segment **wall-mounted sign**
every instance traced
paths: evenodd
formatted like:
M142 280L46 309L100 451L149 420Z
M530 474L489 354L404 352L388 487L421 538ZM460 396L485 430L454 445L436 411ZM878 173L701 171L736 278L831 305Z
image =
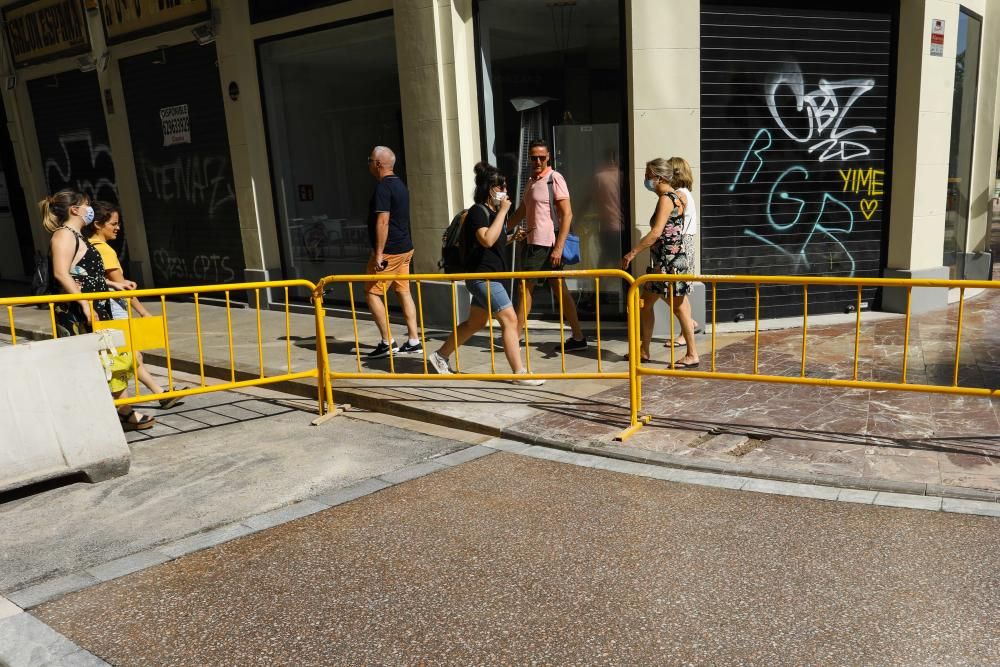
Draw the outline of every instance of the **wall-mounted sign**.
M933 19L931 27L930 44L930 55L935 56L943 57L943 51L945 27L945 21L940 19Z
M191 23L208 18L210 14L209 0L101 0L100 4L105 32L109 43L117 43L136 36L153 32L160 28L171 27L186 23Z
M89 51L89 38L81 0L38 0L3 9L3 17L15 65L22 66L69 55L83 53Z
M164 147L182 144L191 144L190 118L187 104L162 108L159 112L162 126Z

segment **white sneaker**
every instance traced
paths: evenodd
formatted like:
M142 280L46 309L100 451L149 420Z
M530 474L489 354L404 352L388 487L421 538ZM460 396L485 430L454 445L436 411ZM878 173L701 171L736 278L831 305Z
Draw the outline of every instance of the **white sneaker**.
M449 366L448 360L440 355L436 350L427 357L436 372L443 375L453 374Z
M525 386L540 386L545 383L545 379L521 379L513 380L512 383L516 385ZM523 369L517 373L520 374L527 374L527 369Z

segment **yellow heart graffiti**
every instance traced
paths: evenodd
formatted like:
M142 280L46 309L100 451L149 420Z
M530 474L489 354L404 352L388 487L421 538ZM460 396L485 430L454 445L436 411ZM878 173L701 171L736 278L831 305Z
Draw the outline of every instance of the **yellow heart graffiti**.
M860 204L860 209L866 220L870 220L878 207L878 200L861 199Z

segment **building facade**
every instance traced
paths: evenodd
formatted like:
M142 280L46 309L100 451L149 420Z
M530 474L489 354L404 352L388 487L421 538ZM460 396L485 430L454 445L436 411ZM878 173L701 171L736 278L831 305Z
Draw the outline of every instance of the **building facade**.
M125 253L131 275L147 287L362 273L368 256L367 211L373 184L364 162L373 145L391 146L410 191L417 271L436 272L443 228L471 199L473 165L483 158L500 166L518 197L527 178L527 143L546 138L570 189L585 268L613 267L647 228L654 200L642 187L644 163L655 157L683 156L692 164L699 212L698 267L702 273L987 278L991 270L990 234L998 182L1000 3L989 0L878 0L801 3L782 0L241 0L36 0L3 3L6 136L0 136L0 160L7 188L0 190L0 234L15 241L0 249L0 277L19 279L31 273L34 253L48 244L32 203L65 186L121 203ZM621 284L572 284L584 314L599 300L604 314L622 310ZM752 315L753 289L720 286L717 307L722 320ZM801 312L800 291L768 286L762 293L762 316L773 317ZM810 312L841 312L857 300L852 289L810 292ZM894 291L869 290L863 295L866 308L899 309L904 301ZM929 291L914 298L918 309L943 305L945 295Z

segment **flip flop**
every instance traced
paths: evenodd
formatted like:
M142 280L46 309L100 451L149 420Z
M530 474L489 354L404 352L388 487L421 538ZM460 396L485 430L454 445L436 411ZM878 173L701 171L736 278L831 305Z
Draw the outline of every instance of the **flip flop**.
M682 340L679 341L674 339L673 344L674 348L682 347L686 347L687 345L686 341ZM671 348L671 341L667 340L664 344L664 347Z
M651 357L640 357L641 360L640 363L647 363L651 362ZM626 353L624 356L624 361L629 361L630 359L630 354Z
M687 363L681 361L677 361L671 365L671 369L676 370L690 369L698 367L701 362Z

